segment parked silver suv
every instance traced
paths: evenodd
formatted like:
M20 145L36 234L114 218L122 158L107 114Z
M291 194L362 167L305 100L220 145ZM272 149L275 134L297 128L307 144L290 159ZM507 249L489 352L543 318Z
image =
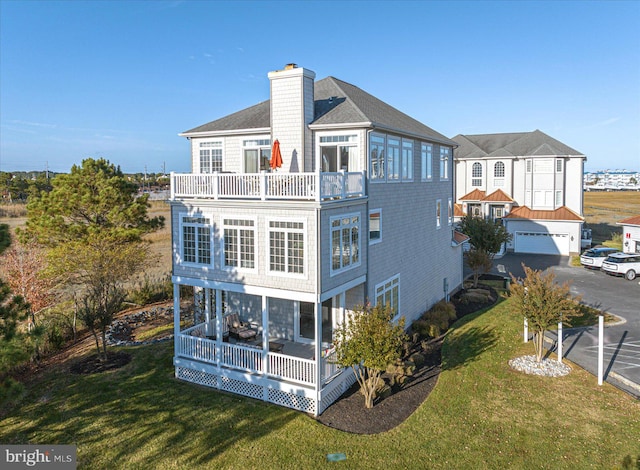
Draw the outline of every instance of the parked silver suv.
M602 270L611 275L624 275L627 280L634 280L638 274L640 276L640 254L628 253L616 253L609 256L602 264Z

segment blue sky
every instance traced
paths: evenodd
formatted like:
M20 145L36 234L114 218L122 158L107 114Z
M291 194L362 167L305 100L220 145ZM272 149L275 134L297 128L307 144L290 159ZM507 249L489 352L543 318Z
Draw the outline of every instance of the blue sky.
M587 155L586 170L623 168L640 171L640 2L410 1L241 2L203 1L26 1L0 0L0 170L66 170L88 157L105 157L127 172L189 171L189 144L177 134L269 98L268 72L292 62L316 72L317 80L330 75L354 84L445 135L532 131L538 129Z

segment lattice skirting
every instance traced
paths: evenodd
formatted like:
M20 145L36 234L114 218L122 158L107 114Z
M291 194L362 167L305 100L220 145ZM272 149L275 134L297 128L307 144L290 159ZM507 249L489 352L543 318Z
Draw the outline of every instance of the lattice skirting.
M329 406L339 399L341 395L345 393L356 381L354 373L350 370L345 370L335 379L327 385L321 394L321 401L320 399L318 414L320 414L326 410Z
M315 415L319 414L319 403L312 397L277 389L266 385L254 384L207 372L196 370L186 367L176 366L175 370L176 378L186 381L266 401L282 406L294 409ZM326 400L330 399L332 401L326 404L321 408L324 410L344 392L336 393L327 396ZM336 387L336 389L342 389L342 387Z

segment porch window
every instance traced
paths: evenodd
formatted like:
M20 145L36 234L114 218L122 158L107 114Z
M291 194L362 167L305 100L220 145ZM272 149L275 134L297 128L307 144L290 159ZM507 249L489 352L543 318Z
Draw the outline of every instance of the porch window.
M482 184L482 165L477 162L472 165L472 186L481 186Z
M339 271L360 265L359 253L360 249L359 235L360 229L360 218L359 213L330 218L331 232L331 249L332 257L331 272Z
M358 135L332 135L330 136L320 136L319 141L320 141L321 167L323 172L354 171L359 171L360 168L359 161Z
M369 212L369 243L372 244L382 242L381 212L381 209L376 209Z
M244 171L247 173L256 173L268 170L271 156L271 143L270 139L258 139L254 140L243 140L244 162Z
M194 215L186 216L181 216L181 232L182 262L206 265L211 265L211 219L207 217L199 215Z
M421 143L421 173L422 171L421 177L423 181L430 180L432 179L432 158L433 148L431 144Z
M254 220L237 219L224 218L223 221L224 243L223 266L228 267L250 269L255 269L255 224Z
M389 279L375 286L376 305L387 305L392 309L395 314L394 316L397 316L399 312L399 273Z
M269 221L269 270L273 272L296 274L304 274L304 223L295 221Z
M451 148L440 146L440 180L448 180L449 176L448 168L450 156Z
M212 141L208 142L200 142L199 146L200 158L200 173L206 173L221 172L222 170L223 151L222 147L223 145L222 141Z

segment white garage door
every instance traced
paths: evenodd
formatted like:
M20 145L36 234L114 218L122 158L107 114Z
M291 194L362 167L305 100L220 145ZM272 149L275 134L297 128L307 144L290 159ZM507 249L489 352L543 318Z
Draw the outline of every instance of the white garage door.
M515 252L524 253L553 254L568 255L570 251L570 245L569 234L565 233L522 232L516 232L515 237Z

